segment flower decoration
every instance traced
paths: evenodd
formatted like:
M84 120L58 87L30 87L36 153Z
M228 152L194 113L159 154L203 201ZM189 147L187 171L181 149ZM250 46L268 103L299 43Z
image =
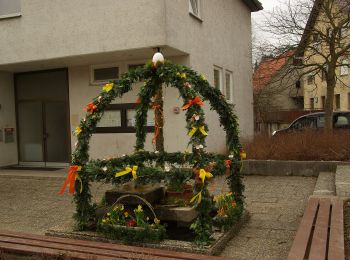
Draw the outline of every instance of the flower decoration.
M189 82L185 82L184 85L184 87L188 88L192 88L192 86Z
M143 212L142 206L140 205L138 205L138 208L133 211L137 212Z
M183 73L177 72L176 75L177 76L181 78L182 79L186 79L187 77L186 73Z

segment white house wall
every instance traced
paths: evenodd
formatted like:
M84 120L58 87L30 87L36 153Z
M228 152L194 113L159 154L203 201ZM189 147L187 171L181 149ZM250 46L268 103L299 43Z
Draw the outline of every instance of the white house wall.
M89 0L21 0L21 17L10 19L0 20L0 65L22 62L26 62L84 55L95 53L101 53L141 48L146 46L153 47L165 44L164 0L105 0L101 1Z
M204 0L201 1L201 21L189 14L189 9L188 5L183 5L183 0L165 0L166 4L167 42L169 46L175 46L185 52L190 53L190 66L204 74L211 83L213 83L213 73L214 65L233 72L233 100L235 105L235 109L238 115L242 138L248 138L253 136L253 109L251 50L251 20L250 11L242 1L232 0L216 0L212 1ZM219 129L218 124L212 122L211 129L218 135L224 135L224 132ZM224 141L221 140L219 144L209 136L208 145L222 146ZM210 116L208 121L215 121L215 116ZM181 23L178 21L181 16Z
M0 106L1 104L0 113L0 129L7 128L16 128L15 113L15 103L13 81L13 74L11 73L0 72ZM0 166L10 165L17 164L17 144L15 139L15 142L9 143L0 142ZM15 133L16 137L16 131Z

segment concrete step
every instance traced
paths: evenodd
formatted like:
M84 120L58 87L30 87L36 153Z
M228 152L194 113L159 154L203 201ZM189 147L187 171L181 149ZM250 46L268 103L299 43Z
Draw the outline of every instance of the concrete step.
M335 173L333 172L320 172L315 186L313 195L322 196L332 196L336 194L335 179Z
M337 168L335 176L336 193L337 195L338 196L346 198L350 198L350 166L344 165L338 165Z

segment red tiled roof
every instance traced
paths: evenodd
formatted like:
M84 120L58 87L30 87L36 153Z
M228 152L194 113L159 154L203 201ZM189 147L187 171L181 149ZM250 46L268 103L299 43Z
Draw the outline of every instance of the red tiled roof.
M276 58L269 58L261 62L256 70L253 75L253 82L254 92L256 92L264 88L271 80L276 73L285 65L289 58L293 56L294 52L294 49L283 54Z

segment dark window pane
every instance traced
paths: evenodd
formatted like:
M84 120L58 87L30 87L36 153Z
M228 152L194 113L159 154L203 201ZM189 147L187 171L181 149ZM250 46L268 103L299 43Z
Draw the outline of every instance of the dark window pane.
M113 79L117 79L119 75L119 68L117 67L110 67L108 68L102 68L94 69L94 80L96 81L100 81Z

